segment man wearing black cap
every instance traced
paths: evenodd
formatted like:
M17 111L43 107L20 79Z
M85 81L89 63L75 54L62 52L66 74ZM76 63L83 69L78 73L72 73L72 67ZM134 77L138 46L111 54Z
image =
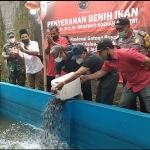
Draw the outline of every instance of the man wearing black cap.
M55 68L56 72L55 78L59 77L60 75L61 77L61 72L62 70L66 72L67 73L74 72L78 70L81 66L81 62L76 62L76 60L71 60L72 56L73 56L73 52L72 51L68 51L64 52L63 48L59 45L54 45L51 49L50 53L56 62ZM90 100L91 102L92 98L91 83L92 82L88 81L84 83L81 86L83 97L86 100ZM55 91L51 91L52 93ZM59 59L59 63L58 61Z
M105 75L109 72L114 69L121 73L127 81L126 85L123 89L122 95L119 103L119 107L128 108L129 110L131 106L135 99L139 94L142 99L143 99L146 109L147 113L150 113L150 78L148 78L150 75L150 59L146 56L142 54L139 53L136 49L132 48L128 48L124 49L125 48L118 49L113 45L111 40L107 38L105 38L98 42L98 49L99 55L101 55L105 61L102 67L102 69L93 74L82 77L82 81L90 80L92 79L99 78Z
M7 60L8 75L9 83L13 84L17 84L21 86L25 86L26 77L25 74L25 64L23 60L21 58L19 54L19 42L16 40L15 35L13 31L8 31L6 35L7 39L7 43L3 46L2 55L3 58Z
M22 57L25 61L26 69L26 75L29 87L35 89L36 85L39 90L44 90L44 80L43 67L44 67L39 57L36 56L40 53L38 42L34 41L31 41L28 33L26 29L22 29L18 32L20 33L20 37L22 42L19 45L20 50L22 53Z
M76 60L76 62L82 64L80 68L69 78L63 82L58 83L56 88L59 90L61 90L64 84L66 84L74 80L82 75L86 73L86 74L90 74L95 72L101 69L102 66L104 62L103 59L96 54L91 53L87 52L86 48L82 45L78 44L73 47L73 54L74 54L72 58L74 60ZM99 79L100 81L97 90L96 98L96 102L112 105L113 103L114 96L118 82L119 78L119 74L116 71L112 70L107 74L107 75ZM96 77L95 79L97 79Z
M124 48L134 48L138 50L138 52L139 52L147 56L148 56L150 49L150 37L146 32L139 30L135 30L130 28L130 20L125 17L120 17L122 18L118 18L115 22L115 26L116 30L118 33L118 38L116 39L116 43L119 47ZM144 105L143 100L139 97L141 107L141 111L144 112L146 112L146 109ZM132 106L131 108L136 110L136 101L135 101ZM125 86L126 82L126 81L123 76L123 86Z

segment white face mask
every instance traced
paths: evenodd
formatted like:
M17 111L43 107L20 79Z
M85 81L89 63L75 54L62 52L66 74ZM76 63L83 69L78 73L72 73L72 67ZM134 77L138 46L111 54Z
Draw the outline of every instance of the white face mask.
M10 44L11 43L14 43L15 42L15 38L12 38L8 40Z
M77 58L76 60L76 64L77 62L80 66L81 62L82 64L84 60L81 58Z
M62 58L58 57L54 59L56 62L61 62L62 60Z

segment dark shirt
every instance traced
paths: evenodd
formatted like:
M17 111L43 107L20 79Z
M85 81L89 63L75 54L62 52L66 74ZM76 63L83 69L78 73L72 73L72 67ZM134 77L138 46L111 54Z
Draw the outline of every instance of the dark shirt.
M73 45L69 44L68 43L68 47L67 45L66 51L72 51Z
M91 53L87 53L87 56L82 65L84 67L88 68L89 70L92 74L101 69L104 62L102 58L96 54Z
M73 52L72 51L69 51L65 52L65 53L67 57L67 60L63 60L62 62L56 63L56 68L55 66L56 70L56 74L61 74L61 70L65 71L67 73L74 72L78 70L78 69L82 66L78 64L77 65L76 60L71 60L72 56L73 56Z
M96 54L91 53L87 53L87 56L82 65L84 67L88 68L91 73L92 74L100 70L101 70L102 67L104 63L104 60L101 58L103 57L101 57ZM106 78L110 76L111 76L111 75L113 71L109 72L104 76L98 79L101 80L108 79Z

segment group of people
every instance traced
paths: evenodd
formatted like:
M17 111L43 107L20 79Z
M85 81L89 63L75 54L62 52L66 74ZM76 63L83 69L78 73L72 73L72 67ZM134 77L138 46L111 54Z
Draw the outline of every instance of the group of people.
M46 47L45 49L47 64L46 68L47 84L47 91L55 94L57 91L62 89L64 85L74 80L79 77L81 78L81 87L83 95L83 99L87 100L92 101L91 80L96 79L99 81L98 88L97 86L96 102L102 103L104 104L113 105L113 101L116 89L118 84L119 78L119 71L122 75L123 79L123 89L121 98L119 102L118 106L121 107L134 110L137 110L136 105L136 101L138 97L140 101L140 107L142 112L150 113L150 80L148 77L150 73L150 61L149 57L150 45L150 36L146 32L138 30L134 30L130 28L130 24L129 20L125 16L120 18L116 19L115 24L116 31L118 32L118 36L114 44L110 39L106 38L102 39L97 42L97 50L99 53L99 55L87 51L87 49L82 44L72 45L68 37L66 36L60 36L59 30L57 26L50 26L49 31L49 35L47 35L45 43ZM23 86L25 85L26 77L30 88L35 88L35 79L37 82L38 89L43 90L43 65L38 56L39 52L38 42L30 40L29 35L25 29L21 29L20 32L20 37L21 41L20 43L16 40L13 32L7 33L8 42L3 48L2 57L7 60L7 64L9 72L9 82L13 84L17 84ZM60 76L71 72L75 72L72 76L64 81L57 83L56 89L51 89L51 81L56 78ZM15 82L17 77L18 83Z
M22 29L18 32L20 33L20 38L21 42L18 42L15 36L14 32L11 31L6 34L7 42L3 47L2 53L2 57L5 59L7 59L8 77L9 83L13 84L17 84L21 86L25 86L26 79L27 79L27 83L29 87L34 89L37 85L37 87L39 90L43 90L44 89L43 76L43 64L38 56L40 53L38 42L30 40L30 37L26 29Z

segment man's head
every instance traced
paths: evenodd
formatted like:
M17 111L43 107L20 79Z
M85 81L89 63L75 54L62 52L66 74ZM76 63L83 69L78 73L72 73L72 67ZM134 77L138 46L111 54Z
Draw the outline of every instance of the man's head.
M6 34L7 40L8 42L13 44L14 43L16 39L15 40L15 35L13 31L8 31Z
M129 19L126 18L126 17L123 17L116 19L114 27L115 27L118 33L119 38L123 38L127 37L128 34L130 30L130 23Z
M105 60L112 60L111 51L112 50L114 49L114 46L112 42L109 38L105 38L101 39L101 40L97 42L97 51L98 51L100 56Z
M59 37L59 30L57 26L55 25L56 26L51 26L49 27L50 35L53 39L53 41L57 41Z
M83 45L79 44L78 44L74 46L72 50L73 51L73 55L72 59L76 59L76 62L79 64L81 64L84 60L86 58L87 50Z
M18 32L20 33L20 38L22 42L26 45L30 44L29 43L29 35L26 29L22 29Z
M56 62L60 62L65 59L63 53L64 55L63 48L59 45L55 45L51 48L50 53Z

